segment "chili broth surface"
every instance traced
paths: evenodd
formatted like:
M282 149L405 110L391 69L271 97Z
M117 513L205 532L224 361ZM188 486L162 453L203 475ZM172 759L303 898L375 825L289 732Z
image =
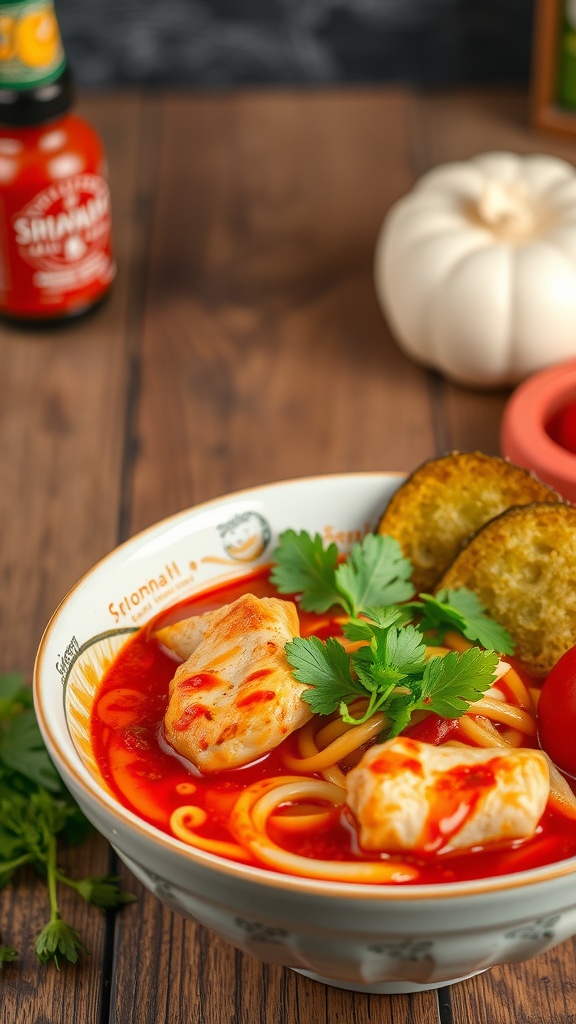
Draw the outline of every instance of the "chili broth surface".
M130 638L106 673L93 708L91 722L93 747L102 775L121 804L161 830L171 835L170 819L175 810L192 802L206 812L207 820L197 831L210 839L227 842L232 839L226 823L234 803L246 786L261 779L294 774L284 767L284 755L296 752L295 734L251 765L205 776L172 749L163 736L163 720L168 703L169 685L178 663L165 652L155 638L157 628L228 604L247 592L259 597L280 596L268 579L269 566L256 573L220 587L208 590L162 613ZM355 824L348 809L336 810L327 824L304 835L295 831L293 835L270 824L271 839L288 850L311 859L341 861L396 860L418 867L417 884L453 882L493 876L530 869L576 855L576 823L547 808L533 837L463 852L394 855L380 854L370 855L359 848ZM322 639L341 632L337 619L329 615L320 616L298 610L302 635L316 634ZM446 813L453 811L453 801L447 793ZM441 818L445 810L435 806L434 817ZM473 802L477 797L472 790L465 798ZM269 872L274 868L260 866L254 858L253 864ZM311 772L309 778L322 778Z

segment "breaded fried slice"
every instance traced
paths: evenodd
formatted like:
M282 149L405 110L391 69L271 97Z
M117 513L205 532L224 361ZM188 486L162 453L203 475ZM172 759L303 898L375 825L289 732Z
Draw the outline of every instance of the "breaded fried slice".
M440 577L462 546L483 524L512 506L538 502L563 501L559 494L525 470L501 458L477 452L453 452L440 458L428 461L414 471L394 494L378 525L378 533L391 535L398 540L405 556L410 558L414 567L412 579L417 592L431 592Z
M541 677L546 675L561 655L576 643L576 506L558 503L536 503L510 509L484 525L460 552L437 584L437 590L465 587L475 592L491 617L503 625L513 637L516 645L515 653L530 674Z

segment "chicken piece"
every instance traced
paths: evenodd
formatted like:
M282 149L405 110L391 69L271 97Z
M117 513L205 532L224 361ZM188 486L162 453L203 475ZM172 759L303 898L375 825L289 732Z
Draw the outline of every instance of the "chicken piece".
M178 656L182 661L186 661L202 641L208 629L213 630L220 619L228 615L231 605L225 605L217 609L179 621L170 626L164 627L155 633L156 638L164 647Z
M198 621L188 630L181 629L176 637L177 651L184 651L182 638L185 634L192 651L185 663L179 666L170 685L170 699L164 720L166 737L174 749L206 773L245 765L277 746L284 738L311 718L310 707L300 697L306 687L294 680L284 652L284 645L299 633L299 621L294 603L273 598L258 598L248 593L224 608L197 617ZM159 640L167 646L167 635L173 626L158 633Z
M471 748L430 745L401 736L369 749L347 777L347 802L360 827L360 844L365 850L394 852L407 850L426 852L470 847L532 836L546 806L549 793L549 770L545 757L540 751L524 748Z

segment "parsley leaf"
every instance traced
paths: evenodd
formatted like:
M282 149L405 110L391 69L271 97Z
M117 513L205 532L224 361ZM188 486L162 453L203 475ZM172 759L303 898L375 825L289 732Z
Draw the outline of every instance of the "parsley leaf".
M477 596L465 588L440 591L437 595L421 594L413 601L414 589L410 580L412 566L394 537L377 534L367 534L362 541L356 543L345 561L339 561L338 550L333 542L325 548L321 536L287 529L280 536L270 579L280 593L294 595L303 609L321 614L338 605L354 620L345 633L349 640L367 639L365 628L356 621L361 615L375 622L374 615L384 616L380 625L389 624L390 616L396 615L398 624L403 625L411 619L421 632L434 632L441 643L447 630L455 629L471 641L502 654L513 654L514 644L507 630L488 617Z
M281 534L278 547L274 553L275 564L272 570L270 578L280 593L291 594L301 594L300 603L303 609L323 613L336 603L340 603L340 596L335 584L335 574L339 551L334 543L325 549L320 534L313 536L303 531L298 534L293 530L288 530Z
M340 562L336 545L324 548L321 536L289 530L281 534L270 579L281 593L296 595L302 608L322 614L339 604L350 617L341 629L347 641L361 645L349 655L334 637L323 643L318 637L296 638L285 647L294 677L309 688L301 695L315 713L327 715L338 709L344 721L356 725L380 711L386 716L386 736L395 736L409 724L413 711L423 709L450 718L460 717L494 681L498 654L512 654L515 645L506 630L488 617L477 596L465 588L441 591L435 596L421 593L415 600L411 579L412 567L395 538L372 533L354 545L347 559ZM422 634L431 633L439 643L451 629L487 650L476 647L461 654L451 652L443 657L429 658ZM363 697L357 717L353 717L349 707Z
M273 555L275 563L271 571L270 579L280 593L299 595L299 603L304 610L323 613L335 605L341 605L350 616L356 616L370 607L391 604L408 600L415 592L409 580L412 569L411 563L402 554L399 543L392 537L369 533L362 542L354 545L347 560L338 564L338 548L332 543L325 549L319 533L313 537L305 531L298 533L288 530L280 535L279 544Z
M61 918L58 905L58 882L74 889L86 900L104 910L132 901L134 897L118 888L118 876L105 876L77 881L67 877L57 866L58 840L74 843L83 840L92 827L56 773L46 750L34 715L31 692L16 674L0 676L0 889L10 881L24 865L31 864L46 881L50 911L50 918L36 939L36 954L41 963L53 962L58 968L62 959L74 963L86 949L78 933ZM10 946L0 942L0 968L15 959L17 952Z
M412 617L411 613L394 605L389 607L371 608L366 609L363 618L352 617L342 625L343 635L352 642L371 640L374 634L374 625L386 630L389 626L396 624L403 625L409 622Z
M487 616L483 607L476 594L466 588L461 588L446 591L442 590L437 595L437 601L446 602L460 613L466 621L463 631L465 637L472 641L478 641L484 648L497 651L502 654L513 654L515 645L512 638L505 628Z
M111 874L100 876L88 877L79 881L74 881L59 872L58 878L71 887L88 903L104 911L135 901L136 896L119 888L118 884L121 880L121 876Z
M77 931L66 923L57 913L40 932L36 942L36 954L39 961L44 964L52 960L59 970L61 958L76 964L80 953L88 952Z
M0 940L0 971L5 963L9 963L15 960L18 956L17 951L13 947L3 944Z
M341 702L349 703L360 695L365 696L365 692L359 684L353 680L350 669L350 660L342 646L337 640L330 638L324 643L316 637L304 638L297 637L286 645L285 650L288 662L294 669L293 675L300 682L307 683L314 680L312 688L303 692L302 697L311 707L313 712L326 715L331 713L338 708Z
M414 706L414 698L412 692L405 694L392 694L385 708L388 721L388 726L382 738L385 739L391 739L400 734L403 730L409 726Z
M15 673L8 673L0 676L0 719L13 712L13 709L20 707L22 685L20 676Z
M494 651L483 651L478 648L472 648L460 654L451 652L444 656L431 658L426 664L422 680L422 686L420 698L414 707L432 711L446 718L458 718L468 710L469 704L477 701L490 686L495 677L494 672L499 659Z
M385 634L385 653L386 661L401 668L404 676L418 672L423 665L426 654L426 647L421 634L414 626L408 625L401 629L394 627L387 630Z
M324 643L318 637L298 638L286 645L287 656L296 679L310 687L301 695L317 714L330 714L338 708L345 722L359 725L380 710L386 717L386 739L395 736L407 726L414 710L422 709L450 718L460 718L494 681L498 655L494 652L473 648L461 654L454 651L443 657L427 658L427 650L420 630L412 625L396 625L394 617L384 610L374 616L383 622L393 620L384 628L366 620L354 620L351 624L352 633L361 632L366 644L351 654L347 654L341 644L332 637ZM366 707L360 717L352 717L348 707L361 696L365 698Z
M412 566L409 560L403 556L399 543L394 537L377 534L368 534L362 542L354 545L347 561L339 565L336 571L336 584L345 601L351 615L355 616L365 609L378 605L388 605L408 600L414 593L414 589L409 580L412 570Z
M502 654L512 654L514 650L514 643L509 633L499 624L495 622L486 615L485 610L475 593L465 588L438 591L437 595L420 594L417 600L409 604L412 610L421 616L419 627L423 632L430 630L437 632L440 642L448 629L456 629L471 641L480 643L484 648L497 651Z
M62 785L44 746L33 709L25 709L18 713L11 713L0 725L0 760L7 768L18 772L28 780L55 793L61 792Z

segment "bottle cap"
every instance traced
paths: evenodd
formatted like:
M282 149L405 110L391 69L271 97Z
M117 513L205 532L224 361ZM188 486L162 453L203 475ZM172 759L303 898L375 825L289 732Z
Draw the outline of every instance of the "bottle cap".
M52 0L0 0L0 90L20 91L36 89L50 85L61 75L67 63Z
M70 109L73 101L73 93L72 80L68 67L65 65L63 72L54 82L28 90L13 90L0 88L0 126L30 127L42 124L60 116Z
M72 104L72 85L52 0L0 0L0 124L25 127L44 123L66 112Z

